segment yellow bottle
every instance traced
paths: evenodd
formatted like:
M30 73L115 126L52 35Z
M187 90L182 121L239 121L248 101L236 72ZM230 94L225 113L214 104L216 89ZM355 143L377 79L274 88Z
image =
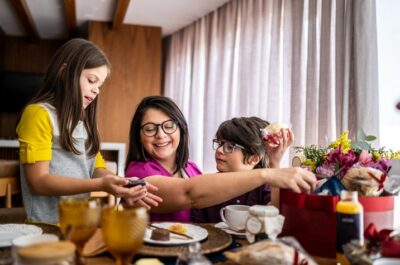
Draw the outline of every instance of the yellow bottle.
M359 244L362 245L364 244L363 230L363 209L362 205L358 202L358 195L356 191L347 191L343 190L341 193L341 200L337 203L336 208L336 238L337 252L336 259L338 264L345 265L350 265L350 263L344 255L342 246L347 243L353 240L358 240Z

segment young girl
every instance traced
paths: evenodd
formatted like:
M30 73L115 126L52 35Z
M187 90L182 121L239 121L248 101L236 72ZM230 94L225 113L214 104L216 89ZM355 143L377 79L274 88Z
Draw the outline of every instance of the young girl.
M97 125L97 97L104 82L109 75L110 64L104 53L91 42L81 39L72 39L63 45L52 58L42 86L38 92L25 108L20 119L16 130L20 144L20 160L23 167L21 171L21 185L24 204L29 220L52 223L58 223L58 201L61 196L71 196L88 197L90 191L105 191L114 195L129 197L133 204L146 205L156 205L161 199L151 194L147 193L147 189L156 190L154 186L143 187L139 186L129 189L122 186L128 183L127 179L116 176L106 169L106 165L99 151L100 143Z
M282 157L284 153L293 141L293 132L289 129L283 129L274 137L277 142L272 143L263 139L261 129L265 128L269 123L257 117L241 117L225 121L219 127L216 133L216 139L213 140L213 147L215 150L215 155L216 165L218 172L242 172L246 175L244 172L257 168L279 168ZM231 199L223 203L203 209L196 209L192 210L192 222L209 222L216 223L221 221L220 216L220 209L228 205L236 204L247 205L265 205L271 201L271 187L268 185L264 185L242 195Z

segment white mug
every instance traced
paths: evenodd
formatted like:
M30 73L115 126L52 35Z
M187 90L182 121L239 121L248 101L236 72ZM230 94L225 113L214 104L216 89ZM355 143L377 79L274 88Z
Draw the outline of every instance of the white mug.
M245 224L249 214L249 207L251 206L245 205L229 205L225 207L224 207L220 210L220 214L221 218L225 224L227 224L231 229L239 231L245 229Z

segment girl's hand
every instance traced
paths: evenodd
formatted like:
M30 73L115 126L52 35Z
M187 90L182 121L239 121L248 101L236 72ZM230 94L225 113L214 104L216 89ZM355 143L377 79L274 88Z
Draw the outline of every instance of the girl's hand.
M141 206L144 207L150 211L151 207L156 207L162 202L162 198L161 198L157 196L152 193L150 193L158 190L158 188L157 187L147 182L146 181L146 186L143 187L147 190L146 191L145 196L138 199L134 196L124 196L124 205L128 207L137 207Z
M285 152L292 143L293 143L294 139L294 135L291 129L289 128L282 128L278 133L273 135L273 141L264 139L264 146L268 157L269 165L270 168L279 168L281 160Z
M137 201L143 199L147 194L147 190L146 186L137 185L137 186L131 188L127 188L123 185L127 185L129 181L129 179L116 176L112 174L107 174L101 178L102 182L102 189L100 190L103 190L118 197L125 197L133 199L131 200ZM132 179L136 179L138 178L134 178Z

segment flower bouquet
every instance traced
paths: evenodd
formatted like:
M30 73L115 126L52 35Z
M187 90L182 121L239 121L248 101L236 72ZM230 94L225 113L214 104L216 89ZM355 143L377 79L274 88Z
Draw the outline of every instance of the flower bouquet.
M377 138L371 135L366 135L361 129L357 134L357 141L353 144L348 137L348 131L344 132L338 139L334 141L327 147L320 147L316 145L312 145L309 147L294 147L297 153L301 152L300 161L301 166L309 168L316 176L324 181L329 179L335 176L335 181L339 180L343 187L338 189L344 189L352 191L357 191L362 196L378 196L382 194L385 189L388 193L393 194L397 193L400 188L399 180L395 181L390 181L387 177L390 170L390 159L400 158L400 152L396 152L382 148L376 150L369 144ZM337 192L331 190L323 190L329 194L337 195Z
M393 176L387 178L390 167L390 159L399 158L400 153L382 148L376 150L369 143L377 138L360 131L357 135L357 139L353 144L348 137L348 132L344 132L338 139L332 142L326 147L322 147L314 145L307 147L295 147L299 156L293 159L298 161L297 166L305 167L314 172L323 184L318 188L319 192L314 194L301 194L281 189L280 196L280 211L285 218L282 236L294 236L310 254L323 257L336 258L336 207L341 189L354 190L358 191L360 195L359 200L364 209L364 226L373 223L380 229L393 226L394 204L394 196L382 196L393 194L397 185L388 185ZM318 223L318 229L315 228Z

